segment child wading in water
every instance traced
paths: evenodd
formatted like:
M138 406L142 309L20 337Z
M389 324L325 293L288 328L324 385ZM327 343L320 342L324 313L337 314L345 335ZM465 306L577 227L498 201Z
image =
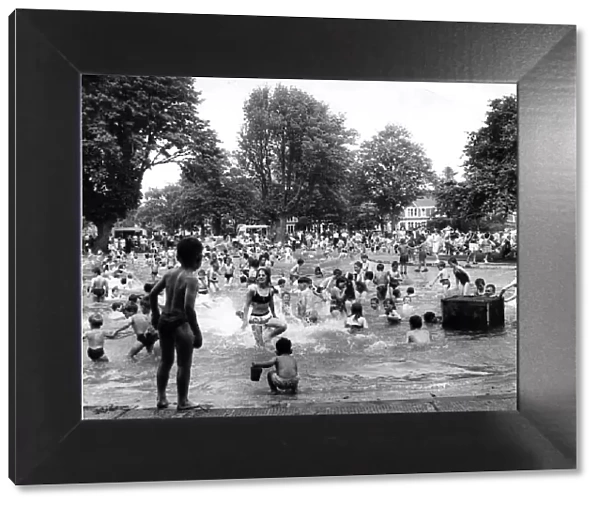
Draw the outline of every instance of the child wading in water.
M268 362L260 363L252 363L253 367L269 368L275 366L275 371L269 371L267 377L268 383L272 393L279 393L280 390L296 394L299 381L296 359L291 356L292 352L292 344L290 340L286 338L280 338L276 344L276 357Z
M102 276L101 269L98 267L94 267L93 271L95 275L91 282L89 291L93 294L94 302L102 302L108 295L109 290L109 286L108 282L106 278Z
M90 325L91 329L84 333L83 339L88 341L88 345L87 354L90 359L95 362L108 362L109 360L104 351L104 345L105 339L113 339L120 332L130 326L129 323L121 328L113 332L109 332L101 329L104 322L102 316L99 314L95 314L90 316L88 320Z
M150 302L152 310L152 326L158 330L161 350L161 358L157 373L157 409L165 409L168 405L166 392L170 371L175 359L175 350L177 350L177 380L178 410L187 410L201 407L190 402L188 396L193 350L202 347L202 335L198 324L194 305L198 289L198 279L195 272L201 265L203 247L199 240L189 237L181 240L177 246L177 259L182 266L171 270L155 285L150 294ZM158 304L158 296L165 288L167 296L164 310L161 315Z
M363 310L362 305L358 302L354 302L351 307L351 315L346 319L345 326L351 330L360 329L368 329L368 323L366 319L363 315Z
M465 269L459 266L455 257L450 257L448 260L448 264L453 270L455 277L456 281L456 285L457 291L459 288L459 283L461 286L461 295L466 295L468 291L470 283L470 279L469 275Z
M131 325L136 336L136 342L130 351L128 355L132 359L145 347L148 353L153 353L154 345L158 339L158 335L155 329L151 326L150 317L150 309L151 311L149 297L144 297L141 302L142 314L134 313L131 317Z
M421 344L425 344L431 342L430 334L428 330L422 328L422 320L421 316L417 315L412 315L409 319L410 330L406 334L406 342L411 343Z

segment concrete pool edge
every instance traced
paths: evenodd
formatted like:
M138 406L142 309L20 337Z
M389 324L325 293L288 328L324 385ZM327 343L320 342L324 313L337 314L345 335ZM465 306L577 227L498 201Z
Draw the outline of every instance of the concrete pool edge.
M292 398L283 395L274 397L267 407L215 408L182 412L177 412L174 406L163 410L133 406L83 406L83 420L148 419L236 417L286 416L365 414L423 413L448 412L507 411L515 411L517 407L516 395L495 395L452 397L432 397L423 399L357 402L349 401L325 402L315 403L299 402Z

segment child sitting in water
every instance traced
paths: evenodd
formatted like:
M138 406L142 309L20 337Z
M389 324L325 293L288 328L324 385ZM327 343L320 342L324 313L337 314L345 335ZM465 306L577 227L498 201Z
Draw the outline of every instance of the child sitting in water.
M101 329L104 322L101 314L93 314L88 319L91 329L85 332L83 336L83 339L88 341L88 345L87 354L90 359L95 362L108 362L109 360L104 351L104 345L105 339L114 339L117 334L128 327L129 327L129 323L123 327L113 332L109 332Z
M363 315L363 310L362 305L358 302L354 302L351 307L351 315L346 319L345 326L351 330L362 329L368 329L368 323L366 319Z
M410 304L412 301L413 297L415 297L415 292L414 287L408 287L406 293L406 294L403 300L403 304Z
M377 311L379 308L379 299L376 297L374 297L370 299L370 305L372 310Z
M483 296L485 293L485 280L481 278L477 278L474 283L475 287L475 294L473 295L479 296Z
M401 316L397 311L395 302L393 298L389 298L384 301L384 306L385 312L384 316L386 316L388 323L395 324L399 323L401 320Z
M429 326L434 324L441 323L441 317L437 317L434 312L430 311L428 311L423 315L423 319L425 323L425 324Z
M490 297L495 297L496 295L496 286L493 284L487 284L485 288L485 290L484 295Z
M275 371L269 371L267 378L268 383L272 393L279 393L279 391L288 391L295 394L297 391L299 380L297 364L296 360L291 356L292 352L292 344L290 340L286 338L280 338L275 345L277 357L267 362L261 363L252 363L253 367L269 368L275 366Z
M418 315L412 315L409 320L410 330L406 334L406 342L411 343L421 344L425 344L431 342L430 334L428 330L422 328L422 318Z

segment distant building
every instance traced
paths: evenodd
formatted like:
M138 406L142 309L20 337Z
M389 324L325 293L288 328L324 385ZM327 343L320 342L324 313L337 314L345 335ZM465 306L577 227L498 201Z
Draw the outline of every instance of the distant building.
M436 206L435 200L428 198L421 198L423 199L418 199L412 204L404 209L403 215L397 223L397 227L400 228L404 227L406 230L410 230L418 228L422 226L426 226L430 218L435 214Z

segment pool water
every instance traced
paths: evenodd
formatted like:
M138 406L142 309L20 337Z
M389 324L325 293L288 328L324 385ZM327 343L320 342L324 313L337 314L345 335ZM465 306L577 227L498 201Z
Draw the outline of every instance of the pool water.
M321 307L322 322L314 326L290 325L284 335L293 342L293 355L298 361L300 380L297 396L284 396L295 402L309 403L415 399L447 396L516 395L516 357L517 339L516 308L508 303L505 309L506 327L489 332L462 332L443 330L439 324L429 327L434 342L427 345L400 344L400 339L409 330L408 316L429 311L441 314L441 293L424 285L437 274L437 268L425 273L417 273L411 268L409 282L401 285L404 293L407 286L414 286L417 297L406 311L400 324L391 325L368 306L363 309L370 328L359 333L351 333L343 327L343 320L325 319L329 308ZM230 289L223 289L216 295L210 308L198 306L197 312L204 339L203 348L195 350L189 400L218 408L263 407L272 402L264 371L259 382L250 381L250 362L268 360L274 356L274 343L268 343L266 349L256 348L251 329L241 330L241 321L234 313L243 307L245 288L238 284ZM83 398L85 406L116 405L151 407L155 406L157 357L143 350L135 363L125 357L135 341L133 333L127 330L123 339L107 340L105 347L110 363L93 363L88 359L83 345ZM514 279L515 269L482 267L472 271L472 278L479 277L500 287ZM83 327L87 328L87 316L94 311L108 311L110 302L97 305L84 302ZM168 391L169 400L176 401L175 366L172 371Z

